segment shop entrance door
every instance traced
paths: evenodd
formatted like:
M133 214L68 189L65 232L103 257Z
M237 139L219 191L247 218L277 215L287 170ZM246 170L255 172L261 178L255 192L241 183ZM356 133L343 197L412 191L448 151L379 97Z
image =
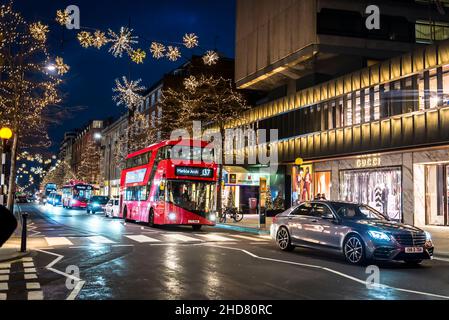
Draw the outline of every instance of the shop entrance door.
M448 215L449 209L449 199L448 195L449 185L449 166L445 165L427 165L425 169L426 183L425 199L426 205L426 225L434 225L447 226L449 223Z

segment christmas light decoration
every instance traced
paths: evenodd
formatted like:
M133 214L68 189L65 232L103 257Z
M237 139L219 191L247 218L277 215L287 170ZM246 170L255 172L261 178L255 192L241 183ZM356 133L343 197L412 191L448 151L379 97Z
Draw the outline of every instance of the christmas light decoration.
M198 36L193 33L189 33L191 34L185 34L183 38L184 46L190 49L194 48L194 47L198 46L199 42L198 41Z
M164 54L166 50L165 46L163 44L156 42L152 42L150 47L150 51L152 54L153 58L158 59L164 57Z
M121 27L119 34L116 33L111 30L109 30L110 41L112 45L109 50L115 57L122 57L123 52L130 52L132 49L132 45L138 43L138 37L132 35L133 30L125 27Z
M92 39L92 46L93 46L98 49L99 49L102 47L109 41L106 36L105 33L99 30L98 30L94 32Z
M125 105L128 109L139 105L143 98L137 92L145 89L146 88L140 85L141 79L134 81L130 81L124 76L122 77L123 83L121 83L119 79L115 79L116 87L112 90L117 94L113 96L113 101L115 101L118 106Z
M55 62L55 66L57 71L59 75L63 75L68 72L70 68L68 65L64 63L63 58L59 57L56 57Z
M183 82L185 89L189 90L190 91L195 91L199 84L198 80L193 76L189 76L191 77L184 79L184 82Z
M29 29L31 36L35 39L39 41L44 42L47 40L47 34L49 31L49 30L48 26L44 25L40 22L38 22L30 24Z
M139 48L139 49L131 51L130 54L131 60L136 63L139 64L143 63L143 62L146 57L146 52Z
M68 11L64 10L57 10L56 15L56 22L62 26L65 26L70 20L70 16Z
M176 47L168 46L168 50L166 54L166 55L170 61L177 61L181 56L181 54L178 47Z
M214 51L208 50L204 56L203 55L203 60L204 64L211 66L216 64L218 62L219 58L218 54Z
M82 47L87 48L93 45L93 37L91 33L87 31L80 31L82 32L78 33L77 37Z

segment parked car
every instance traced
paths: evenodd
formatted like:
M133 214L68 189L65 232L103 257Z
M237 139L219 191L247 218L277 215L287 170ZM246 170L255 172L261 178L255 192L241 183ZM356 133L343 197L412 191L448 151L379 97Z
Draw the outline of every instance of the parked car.
M94 214L97 212L104 212L106 206L109 201L109 197L105 196L94 196L88 201L87 208L87 213L90 214L90 213Z
M119 217L119 199L111 199L107 204L105 210L105 216L110 218Z
M392 221L368 205L343 202L325 201L311 201L295 206L276 216L271 227L271 235L281 250L288 251L292 250L297 246L337 251L342 253L348 262L352 264L362 264L367 260L403 261L409 264L418 264L427 259L432 259L434 248L430 234L416 227Z

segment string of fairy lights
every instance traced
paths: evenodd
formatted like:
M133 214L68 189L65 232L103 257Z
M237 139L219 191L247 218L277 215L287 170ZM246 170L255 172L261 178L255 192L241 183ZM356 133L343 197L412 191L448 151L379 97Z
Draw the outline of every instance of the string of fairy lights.
M54 154L48 157L39 153L34 154L27 151L19 152L18 159L17 159L19 164L18 168L16 172L18 182L24 179L28 182L24 184L18 184L18 188L22 191L25 191L33 187L37 183L43 179L47 173L51 171L60 162Z

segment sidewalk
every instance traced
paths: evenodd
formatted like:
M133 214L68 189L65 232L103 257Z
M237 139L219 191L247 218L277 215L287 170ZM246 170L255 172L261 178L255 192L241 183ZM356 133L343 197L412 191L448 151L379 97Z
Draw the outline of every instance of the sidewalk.
M449 258L449 227L427 226L423 228L423 229L431 233L433 242L435 247L435 251L434 255L437 257Z
M221 224L217 223L216 227L226 229L243 232L253 233L258 234L269 234L272 221L273 217L266 217L266 224L265 228L259 228L259 215L254 214L252 215L245 215L242 221L235 223L232 219L228 219L227 224Z

